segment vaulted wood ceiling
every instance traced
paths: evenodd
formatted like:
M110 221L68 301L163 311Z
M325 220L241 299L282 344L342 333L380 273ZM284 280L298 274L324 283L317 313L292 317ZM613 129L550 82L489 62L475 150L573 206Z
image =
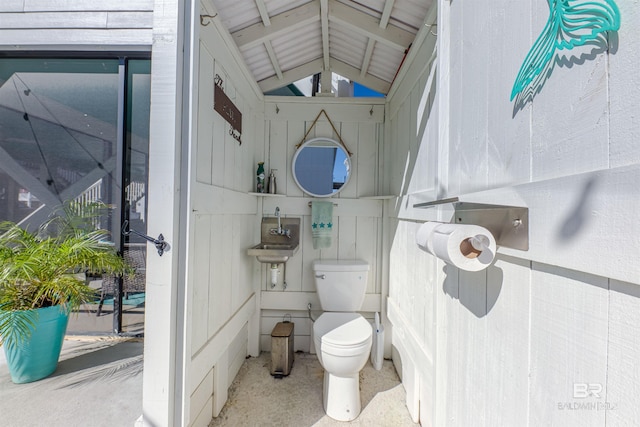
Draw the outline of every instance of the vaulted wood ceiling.
M384 94L388 92L408 50L420 29L424 26L431 27L436 18L434 0L211 0L222 24L231 35L244 59L262 91L266 92L283 87L296 81L329 70Z

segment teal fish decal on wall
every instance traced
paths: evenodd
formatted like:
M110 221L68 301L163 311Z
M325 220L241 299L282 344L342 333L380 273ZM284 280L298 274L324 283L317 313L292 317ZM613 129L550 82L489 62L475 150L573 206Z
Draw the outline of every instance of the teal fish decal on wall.
M556 54L558 50L570 50L576 47L596 43L610 31L617 31L620 26L620 12L613 0L590 1L580 0L547 0L549 4L550 14L542 33L537 38L522 64L512 89L511 100L520 94L526 99L537 91L546 77L550 74Z

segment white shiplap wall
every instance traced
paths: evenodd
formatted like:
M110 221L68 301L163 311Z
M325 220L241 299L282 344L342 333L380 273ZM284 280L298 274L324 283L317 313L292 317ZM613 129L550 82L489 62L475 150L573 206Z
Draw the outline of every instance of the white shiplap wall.
M477 2L440 2L438 81L432 87L428 82L433 69L423 65L432 52L428 44L417 47L421 52L387 106L389 134L385 139L385 186L401 191L399 200L388 202L393 226L389 228L390 255L388 316L393 326L394 362L402 371L410 411L423 425L476 426L515 425L639 425L640 413L632 402L640 399L640 370L629 362L637 358L640 324L640 268L636 265L640 252L640 225L631 219L640 208L640 143L638 68L640 64L640 37L635 29L640 22L639 2L618 2L623 22L612 51L577 60L570 66L556 66L535 100L518 110L509 100L512 83L523 59L549 15L547 3L534 1L515 2L486 0ZM493 266L479 273L460 272L418 249L414 240L419 224L428 219L450 220L450 210L413 210L412 203L459 195L463 200L529 207L531 249L523 252L502 247ZM574 384L602 387L600 397L583 398L574 396ZM421 105L428 104L436 96L432 109L421 110ZM449 93L445 101L436 97Z
M198 26L199 38L194 69L196 84L193 91L196 110L194 121L196 143L192 145L189 200L188 276L185 284L187 288L187 345L189 359L185 364L187 394L189 394L188 425L207 426L214 415L218 414L227 399L227 390L247 355L258 356L259 312L258 302L259 292L255 286L253 261L246 255L246 249L254 244L256 230L260 225L256 223L257 199L249 194L253 184L252 172L254 152L262 146L263 113L261 100L251 86L244 84L242 76L245 71L226 46L225 34L217 31L214 25ZM230 125L213 109L214 79L217 74L223 81L223 89L242 114L242 145L229 134Z
M98 51L106 51L116 48L126 50L150 50L152 38L154 0L135 0L123 2L116 0L97 1L81 0L62 0L58 1L40 0L5 0L0 3L0 45L7 50L41 49L80 50L94 49Z
M267 97L265 103L265 147L257 161L265 161L265 170L276 169L278 193L286 197L259 197L258 215L254 221L259 225L262 216L273 216L277 205L283 216L301 217L301 239L299 252L286 263L286 290L283 286L284 270L282 264L278 285L272 289L270 285L269 265L252 260L259 273L256 277L257 285L262 291L261 349L268 351L271 347L270 334L275 324L283 319L284 314L291 314L296 322L294 342L295 350L314 351L310 332L312 324L307 315L306 308L309 301L316 317L320 312L311 265L314 259L365 259L370 265L367 296L363 310L368 318L381 308L382 276L381 270L383 201L372 197L379 195L379 148L384 116L384 102L378 99L354 100L317 98ZM291 162L296 149L322 109L326 111L351 153L352 175L347 185L337 196L330 198L334 203L334 232L331 248L319 250L313 249L310 224L311 210L308 204L314 199L303 193L297 186L291 174ZM323 136L338 139L326 117L322 114L306 139Z

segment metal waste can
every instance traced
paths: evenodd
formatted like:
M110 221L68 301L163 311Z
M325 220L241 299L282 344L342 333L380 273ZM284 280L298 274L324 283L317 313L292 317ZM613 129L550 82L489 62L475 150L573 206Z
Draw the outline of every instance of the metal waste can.
M289 375L293 363L294 353L294 322L284 321L276 324L271 334L271 375L278 378Z

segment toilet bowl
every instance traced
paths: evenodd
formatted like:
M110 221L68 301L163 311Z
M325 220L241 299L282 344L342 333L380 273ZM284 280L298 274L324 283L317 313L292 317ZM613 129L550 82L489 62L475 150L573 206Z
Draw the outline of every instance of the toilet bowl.
M313 325L314 341L319 361L325 371L323 389L323 404L325 412L332 418L341 421L351 421L359 415L361 408L359 389L359 372L365 365L369 357L372 341L372 328L368 321L356 313L336 313L328 312L322 314Z
M351 421L359 416L361 409L359 386L359 372L364 366L369 358L372 342L372 328L370 323L356 311L361 308L366 290L368 266L366 262L358 260L348 261L329 261L323 260L314 262L313 268L315 273L316 285L322 308L325 312L314 322L313 329L314 344L319 361L324 369L323 404L326 414L339 421Z

